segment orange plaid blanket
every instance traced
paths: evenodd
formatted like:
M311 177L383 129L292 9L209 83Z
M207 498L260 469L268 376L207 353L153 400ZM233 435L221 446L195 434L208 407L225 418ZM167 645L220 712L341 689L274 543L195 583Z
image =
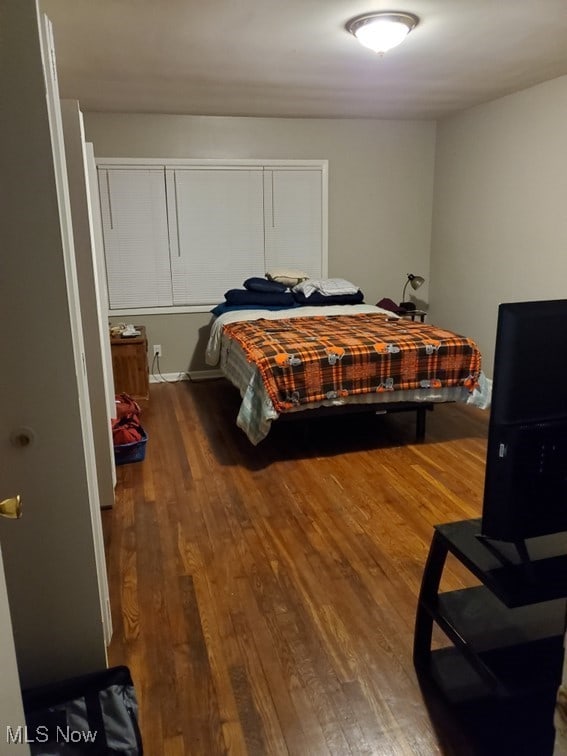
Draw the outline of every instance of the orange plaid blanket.
M477 383L481 367L481 354L472 340L441 328L403 319L392 321L380 314L355 314L291 318L278 320L262 319L224 325L224 333L240 344L250 362L255 363L262 376L268 393L277 412L283 412L295 406L353 395L410 389L466 386L471 392Z

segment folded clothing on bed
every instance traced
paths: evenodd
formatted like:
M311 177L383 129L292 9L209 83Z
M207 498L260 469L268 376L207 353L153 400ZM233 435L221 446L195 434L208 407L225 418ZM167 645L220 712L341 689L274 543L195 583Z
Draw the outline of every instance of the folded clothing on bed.
M347 295L354 295L359 291L359 287L347 280L340 278L322 278L318 279L308 279L297 284L293 289L294 293L300 292L309 298L314 292L318 292L324 295L332 296Z
M279 292L266 292L244 289L230 289L225 294L225 299L227 304L242 305L271 305L294 306L295 301L292 293L287 291Z
M277 281L273 281L260 277L252 277L244 281L243 285L246 290L267 293L281 293L286 292L289 287L285 284Z
M240 305L223 302L211 309L210 312L217 317L227 312L254 310L277 311L284 310L288 310L301 307L301 305L295 301L293 305L269 305L261 304L257 305L251 304L246 304Z
M297 291L293 290L293 296L296 302L302 305L325 305L348 304L359 304L363 303L364 297L363 293L359 289L356 293L350 294L345 294L327 295L315 290L308 297L301 291Z
M266 277L269 281L282 283L288 287L292 287L309 278L308 274L305 271L292 269L273 269L265 273Z

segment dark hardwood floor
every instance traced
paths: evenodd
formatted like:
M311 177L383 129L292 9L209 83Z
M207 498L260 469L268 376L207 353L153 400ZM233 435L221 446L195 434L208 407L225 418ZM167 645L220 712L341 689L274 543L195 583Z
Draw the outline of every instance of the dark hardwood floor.
M149 437L145 461L119 467L116 505L103 515L114 628L109 663L129 665L135 682L145 749L149 756L192 754L404 754L472 754L466 737L431 694L424 696L412 664L413 625L418 592L434 524L479 516L484 472L488 413L460 405L443 405L428 414L427 443L415 445L413 414L384 417L369 415L276 423L267 439L255 448L234 424L240 397L225 381L152 385L150 402L141 419ZM450 589L474 584L462 566L450 560L442 587Z

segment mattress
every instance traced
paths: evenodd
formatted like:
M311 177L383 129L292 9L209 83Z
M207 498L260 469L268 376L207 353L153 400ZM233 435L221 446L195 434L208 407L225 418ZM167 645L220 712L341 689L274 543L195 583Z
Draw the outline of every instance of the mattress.
M239 389L242 400L236 423L255 445L267 436L272 424L280 415L270 394L258 365L250 359L249 345L228 336L225 327L232 323L245 322L256 320L276 320L292 318L318 318L322 316L367 315L381 315L380 320L398 320L392 313L370 305L339 305L326 307L304 307L291 310L270 311L262 310L242 310L225 313L215 320L212 326L206 353L207 364L219 365L224 375ZM405 402L469 402L485 407L489 404L490 382L480 373L476 378L473 390L466 386L423 385L418 387L384 391L341 395L336 392L327 392L328 396L320 396L317 400L285 405L285 414L323 407L343 406L351 404L382 404Z

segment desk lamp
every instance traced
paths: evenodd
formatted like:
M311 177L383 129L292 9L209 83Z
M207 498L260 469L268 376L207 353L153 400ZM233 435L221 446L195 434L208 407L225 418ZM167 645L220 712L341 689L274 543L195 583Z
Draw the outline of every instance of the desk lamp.
M408 284L410 285L413 290L419 289L426 280L422 277L411 273L407 275L407 279L403 288L402 299L400 303L400 308L406 311L415 310L416 306L414 302L410 301L405 301L406 291Z

